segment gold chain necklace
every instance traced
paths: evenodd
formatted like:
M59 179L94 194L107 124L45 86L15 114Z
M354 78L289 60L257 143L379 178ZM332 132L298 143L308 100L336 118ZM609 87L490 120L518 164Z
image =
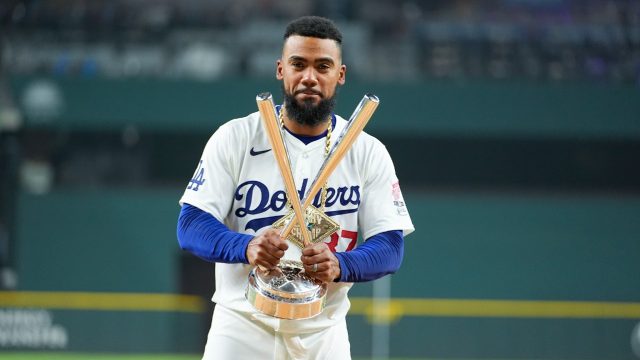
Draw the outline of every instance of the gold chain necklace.
M327 158L330 152L331 145L332 127L332 118L329 114L328 123L327 134L325 140L325 159ZM328 180L323 186L321 193L321 201L320 205L319 210L324 211L327 196L328 186ZM281 128L285 129L283 117L284 109L284 105L280 105L280 110L278 116ZM292 208L290 201L287 198L287 207ZM310 193L309 196L313 196Z

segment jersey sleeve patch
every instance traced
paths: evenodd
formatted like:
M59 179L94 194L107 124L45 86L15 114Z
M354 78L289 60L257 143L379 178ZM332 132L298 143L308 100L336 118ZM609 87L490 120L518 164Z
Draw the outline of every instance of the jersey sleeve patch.
M406 216L408 215L408 211L402 195L399 183L399 181L397 181L392 184L392 187L391 192L392 190L393 203L399 216Z
M202 186L205 182L204 173L203 160L200 160L197 168L191 180L189 181L189 185L187 186L187 190L192 190L197 192L198 191L200 186Z

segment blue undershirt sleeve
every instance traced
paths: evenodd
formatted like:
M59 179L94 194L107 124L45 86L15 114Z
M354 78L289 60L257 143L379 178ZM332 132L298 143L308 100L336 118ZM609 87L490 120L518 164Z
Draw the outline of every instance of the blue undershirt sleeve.
M182 249L188 251L201 258L210 262L235 263L242 263L249 264L246 255L246 249L253 236L239 233L230 230L222 223L210 214L194 206L186 203L182 206L178 221L177 230L178 241Z
M404 248L403 234L401 230L394 230L383 232L375 235L366 240L363 244L348 252L336 252L335 254L339 261L341 273L339 281L344 282L361 282L374 280L388 274L395 273L399 268L401 264L403 256Z
M246 256L246 249L253 236L239 233L230 230L223 224L208 213L192 205L184 204L181 210L178 221L177 234L180 247L207 261L213 262L236 263L248 263ZM400 267L403 255L403 240L402 231L396 230L381 233L373 236L352 251L334 253L340 262L341 274L339 281L348 282L360 282L374 280L388 274L393 273Z

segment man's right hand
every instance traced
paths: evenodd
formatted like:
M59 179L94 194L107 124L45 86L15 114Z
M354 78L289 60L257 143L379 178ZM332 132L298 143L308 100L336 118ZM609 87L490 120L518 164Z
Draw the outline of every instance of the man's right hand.
M259 266L270 271L276 267L288 248L287 242L281 238L279 230L270 228L254 237L248 244L246 252L247 259L251 265Z

